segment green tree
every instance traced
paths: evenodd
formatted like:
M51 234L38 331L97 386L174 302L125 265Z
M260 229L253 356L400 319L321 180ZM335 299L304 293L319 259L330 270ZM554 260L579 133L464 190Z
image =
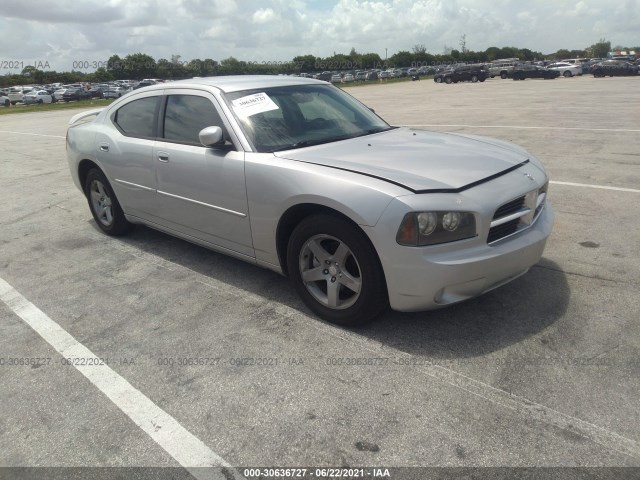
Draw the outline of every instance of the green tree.
M606 58L608 53L611 51L611 42L606 40L605 38L601 38L598 42L592 45L587 49L591 57L596 58Z
M390 65L397 67L406 67L410 66L414 61L414 56L411 52L407 51L400 51L392 55L388 60Z
M123 60L116 54L114 54L108 59L107 64L107 71L116 79L125 79L126 76L124 66Z
M300 55L302 56L297 56L293 58L292 62L300 66L300 72L310 72L318 70L316 64L317 58L313 55Z
M123 62L125 67L125 74L131 78L140 80L146 78L151 78L155 76L157 66L155 60L149 55L141 53L136 53L134 54L130 54L126 56Z

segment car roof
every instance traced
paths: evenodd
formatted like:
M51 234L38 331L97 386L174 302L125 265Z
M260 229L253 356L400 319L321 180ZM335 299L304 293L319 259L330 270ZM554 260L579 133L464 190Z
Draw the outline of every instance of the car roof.
M319 84L327 84L327 82L302 77L266 75L240 75L236 76L203 77L176 81L167 84L159 84L144 88L145 90L166 89L166 88L175 87L181 88L188 87L207 86L217 88L226 93L244 90L294 85Z

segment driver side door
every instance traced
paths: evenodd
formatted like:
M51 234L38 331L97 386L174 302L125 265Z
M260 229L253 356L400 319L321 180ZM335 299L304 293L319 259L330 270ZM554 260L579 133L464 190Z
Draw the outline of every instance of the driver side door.
M235 140L229 135L230 127L219 107L216 98L208 92L196 90L165 90L166 98L162 107L158 138L154 146L153 157L157 182L157 207L155 215L165 227L241 255L254 257L249 219L244 167L244 152L237 141L228 141L225 145L206 147L200 144L198 134L204 127L217 126L222 127L224 139Z

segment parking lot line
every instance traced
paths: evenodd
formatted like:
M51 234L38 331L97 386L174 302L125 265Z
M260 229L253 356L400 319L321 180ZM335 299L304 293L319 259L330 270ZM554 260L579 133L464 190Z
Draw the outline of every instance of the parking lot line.
M179 423L121 376L100 361L98 357L0 277L0 300L34 330L64 358L69 359L71 364L105 395L140 428L145 432L182 466L198 479L241 479L245 478L233 471L231 466ZM223 470L202 467L228 467ZM82 365L72 360L83 359Z
M561 131L577 131L600 132L613 132L636 133L640 132L640 129L628 129L606 128L593 128L571 127L536 126L518 126L496 125L475 125L453 124L422 124L420 125L402 125L402 126L411 128L422 127L433 127L480 128L514 129L563 130Z
M0 133L14 134L19 135L23 135L36 136L43 137L60 138L64 139L65 137L66 136L53 135L41 134L22 132L10 131L0 130Z
M555 181L551 181L548 183L560 185L589 188L601 189L617 191L637 193L640 193L640 189L636 189L619 187L605 186L601 185L585 184L569 182Z

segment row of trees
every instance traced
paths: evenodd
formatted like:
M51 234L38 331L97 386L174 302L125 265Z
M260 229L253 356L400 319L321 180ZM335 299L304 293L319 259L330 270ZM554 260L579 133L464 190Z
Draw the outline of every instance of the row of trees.
M33 83L37 84L85 82L102 82L120 79L139 79L148 78L177 79L204 76L240 74L284 74L340 70L404 67L412 66L416 67L458 62L474 62L483 63L505 58L518 58L526 61L583 57L604 58L611 49L611 43L604 39L583 50L559 50L553 54L547 55L524 48L508 47L491 47L483 51L473 51L466 48L466 35L462 35L460 43L461 50L445 47L442 54L430 54L424 45L416 44L411 51L400 51L383 60L378 53L359 53L353 47L348 54L334 54L328 57L317 57L313 55L297 56L290 61L280 62L241 61L233 57L218 61L209 58L183 61L179 55L174 55L169 59L162 58L156 61L153 57L143 53L130 54L122 58L115 54L105 61L74 61L72 72L58 72L27 65L20 74L4 76L0 81L5 86Z

